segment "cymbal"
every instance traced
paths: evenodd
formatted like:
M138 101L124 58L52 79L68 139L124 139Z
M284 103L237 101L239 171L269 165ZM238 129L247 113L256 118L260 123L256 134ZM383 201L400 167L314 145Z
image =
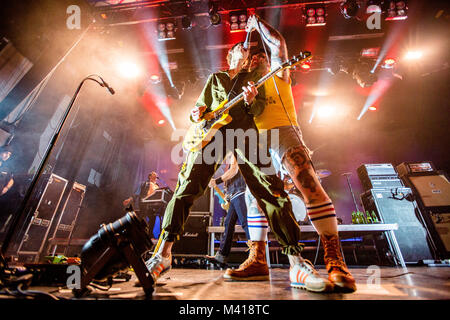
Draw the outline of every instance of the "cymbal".
M319 178L323 178L327 177L331 175L331 171L326 169L319 169L315 171L317 172L316 173Z

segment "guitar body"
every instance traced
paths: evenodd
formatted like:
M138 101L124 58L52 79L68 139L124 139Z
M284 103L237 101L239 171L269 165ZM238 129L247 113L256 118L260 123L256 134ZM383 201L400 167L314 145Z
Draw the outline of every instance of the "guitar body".
M197 123L192 124L189 128L183 141L182 146L185 151L198 151L205 147L212 139L218 130L222 127L230 123L232 119L228 112L224 112L218 119L204 120ZM219 106L218 110L222 108L222 106L227 102L226 100Z
M198 151L205 147L209 143L220 128L230 123L233 120L229 114L229 110L240 101L243 100L243 94L242 92L230 101L224 100L215 111L204 114L204 119L198 123L192 124L185 137L182 144L183 148L186 152L193 151ZM306 51L301 53L298 55L287 61L264 76L255 84L257 88L281 70L294 67L294 66L312 58L311 53Z

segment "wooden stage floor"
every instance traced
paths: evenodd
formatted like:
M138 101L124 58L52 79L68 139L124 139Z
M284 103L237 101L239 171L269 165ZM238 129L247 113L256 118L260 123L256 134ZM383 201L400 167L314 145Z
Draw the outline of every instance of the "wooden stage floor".
M450 267L433 267L421 266L404 269L397 267L380 267L379 285L370 276L374 274L365 267L352 267L351 271L357 282L358 289L355 293L347 294L339 293L317 294L289 287L288 268L274 268L270 270L271 277L270 281L245 282L235 282L225 281L223 277L224 270L189 269L185 268L175 268L160 278L156 286L153 296L153 300L445 300L450 299ZM144 298L142 289L135 286L136 277L134 273L130 281L114 284L112 288L106 292L96 289L90 296L82 299L127 299L138 300ZM52 290L53 294L69 298L74 298L68 289L47 288L33 288L47 291ZM326 273L324 268L318 268L319 273L325 277Z

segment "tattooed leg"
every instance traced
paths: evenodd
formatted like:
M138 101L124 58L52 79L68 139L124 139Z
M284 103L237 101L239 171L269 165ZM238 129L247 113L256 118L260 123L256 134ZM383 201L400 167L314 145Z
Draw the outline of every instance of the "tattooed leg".
M314 170L310 159L306 153L307 151L301 146L297 146L287 150L284 156L283 163L288 171L295 185L302 194L307 204L313 204L326 201L331 201L321 185L319 180Z

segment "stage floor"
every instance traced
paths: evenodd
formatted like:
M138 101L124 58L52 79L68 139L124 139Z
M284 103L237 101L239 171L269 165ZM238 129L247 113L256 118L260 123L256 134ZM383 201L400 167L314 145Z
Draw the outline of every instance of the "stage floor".
M450 267L433 267L421 266L419 267L409 267L405 270L399 267L380 267L379 286L373 278L374 272L366 267L351 268L351 272L356 278L358 289L355 293L347 294L337 293L321 294L313 293L298 289L289 287L288 268L274 268L270 269L271 281L245 282L233 282L225 281L223 277L224 270L189 269L185 268L175 268L160 278L155 289L153 296L153 300L418 300L433 300L450 299ZM143 289L135 286L136 277L133 273L130 281L114 284L112 288L106 292L97 289L89 296L82 299L144 299ZM67 298L73 298L70 290L46 287L32 288L42 290ZM326 276L326 270L321 268L317 269L321 275Z

